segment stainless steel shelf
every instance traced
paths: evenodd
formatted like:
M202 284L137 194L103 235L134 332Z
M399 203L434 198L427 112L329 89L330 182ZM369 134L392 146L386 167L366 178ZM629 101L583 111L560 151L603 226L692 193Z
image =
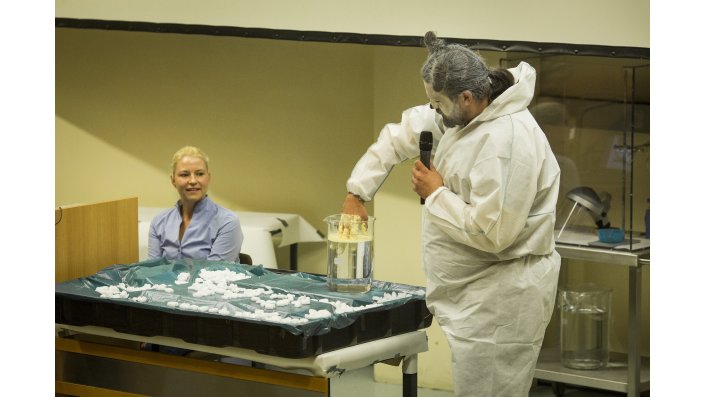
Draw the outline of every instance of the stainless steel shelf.
M641 338L639 329L641 321L641 270L644 265L650 265L650 248L645 248L633 251L627 251L605 248L557 243L556 248L563 259L575 259L624 266L629 270L629 281L628 305L629 309L628 355L611 354L611 364L606 368L592 371L584 370L575 370L564 367L560 362L560 353L558 348L542 350L538 361L535 375L537 379L589 387L600 389L627 393L628 397L638 397L641 391L649 390L649 361L640 357Z
M619 265L623 265L633 267L638 267L649 263L644 260L650 256L650 248L634 251L622 251L610 249L556 243L556 249L561 256L566 259L574 259L598 262Z
M627 354L610 353L610 361L607 367L596 370L576 370L565 367L560 363L560 353L558 348L546 348L541 351L535 373L535 378L548 381L588 387L605 390L628 393L628 378ZM649 390L650 384L649 358L641 358L640 380L639 391Z

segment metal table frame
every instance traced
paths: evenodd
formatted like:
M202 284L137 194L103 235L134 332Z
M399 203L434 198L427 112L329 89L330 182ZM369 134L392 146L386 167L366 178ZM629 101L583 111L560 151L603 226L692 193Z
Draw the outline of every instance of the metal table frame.
M285 370L290 370L299 373L303 371L311 374L312 378L325 379L341 375L348 371L366 367L383 361L401 361L403 376L403 397L417 397L417 354L428 350L426 331L420 330L376 340L320 354L312 357L293 359L261 354L252 350L232 347L215 347L189 343L176 338L158 336L150 337L117 332L109 328L92 326L75 326L56 323L57 335L69 334L83 334L138 342L153 343L250 361ZM79 342L72 343L57 336L56 350L73 353L98 355L102 353L91 353L81 347ZM163 354L123 348L118 354L122 360L131 361L144 362L144 356ZM100 347L93 346L92 350L100 350ZM154 361L153 365L161 365ZM284 371L276 373L288 374Z
M629 283L628 302L629 308L628 343L627 363L626 368L622 368L618 365L595 371L579 371L566 368L561 365L557 352L547 349L542 352L536 367L535 378L550 381L577 385L627 393L628 397L638 397L641 391L649 390L649 360L641 358L641 345L640 328L641 316L642 266L650 264L650 248L631 252L589 247L577 246L556 243L556 248L563 259L573 259L627 266L629 273Z

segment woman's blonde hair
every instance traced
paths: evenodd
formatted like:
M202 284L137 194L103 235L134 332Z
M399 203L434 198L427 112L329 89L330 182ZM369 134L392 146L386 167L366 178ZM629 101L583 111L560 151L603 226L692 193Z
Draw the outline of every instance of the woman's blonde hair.
M206 167L206 171L208 171L209 165L209 159L205 152L198 148L193 146L185 146L174 153L172 160L172 176L175 172L175 168L178 161L187 156L196 157L201 158L204 162Z

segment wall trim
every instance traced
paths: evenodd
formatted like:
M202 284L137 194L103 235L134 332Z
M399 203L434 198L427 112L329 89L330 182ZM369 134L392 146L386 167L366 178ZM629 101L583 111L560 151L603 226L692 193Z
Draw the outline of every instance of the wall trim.
M164 33L227 36L284 40L396 46L422 47L422 37L418 36L379 35L339 32L305 31L238 27L166 23L66 18L55 18L55 28L97 29ZM550 43L480 39L443 38L450 42L464 44L476 50L481 50L559 55L594 56L645 59L650 59L650 48L558 43Z

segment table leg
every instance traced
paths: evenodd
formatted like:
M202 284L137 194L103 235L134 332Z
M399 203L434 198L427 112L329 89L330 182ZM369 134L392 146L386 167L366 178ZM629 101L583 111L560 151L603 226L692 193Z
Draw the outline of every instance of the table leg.
M294 271L298 271L298 255L297 251L298 249L298 245L299 244L295 243L290 245L290 270Z
M403 380L403 397L417 397L417 367L418 361L417 354L415 354L404 357L402 364Z

